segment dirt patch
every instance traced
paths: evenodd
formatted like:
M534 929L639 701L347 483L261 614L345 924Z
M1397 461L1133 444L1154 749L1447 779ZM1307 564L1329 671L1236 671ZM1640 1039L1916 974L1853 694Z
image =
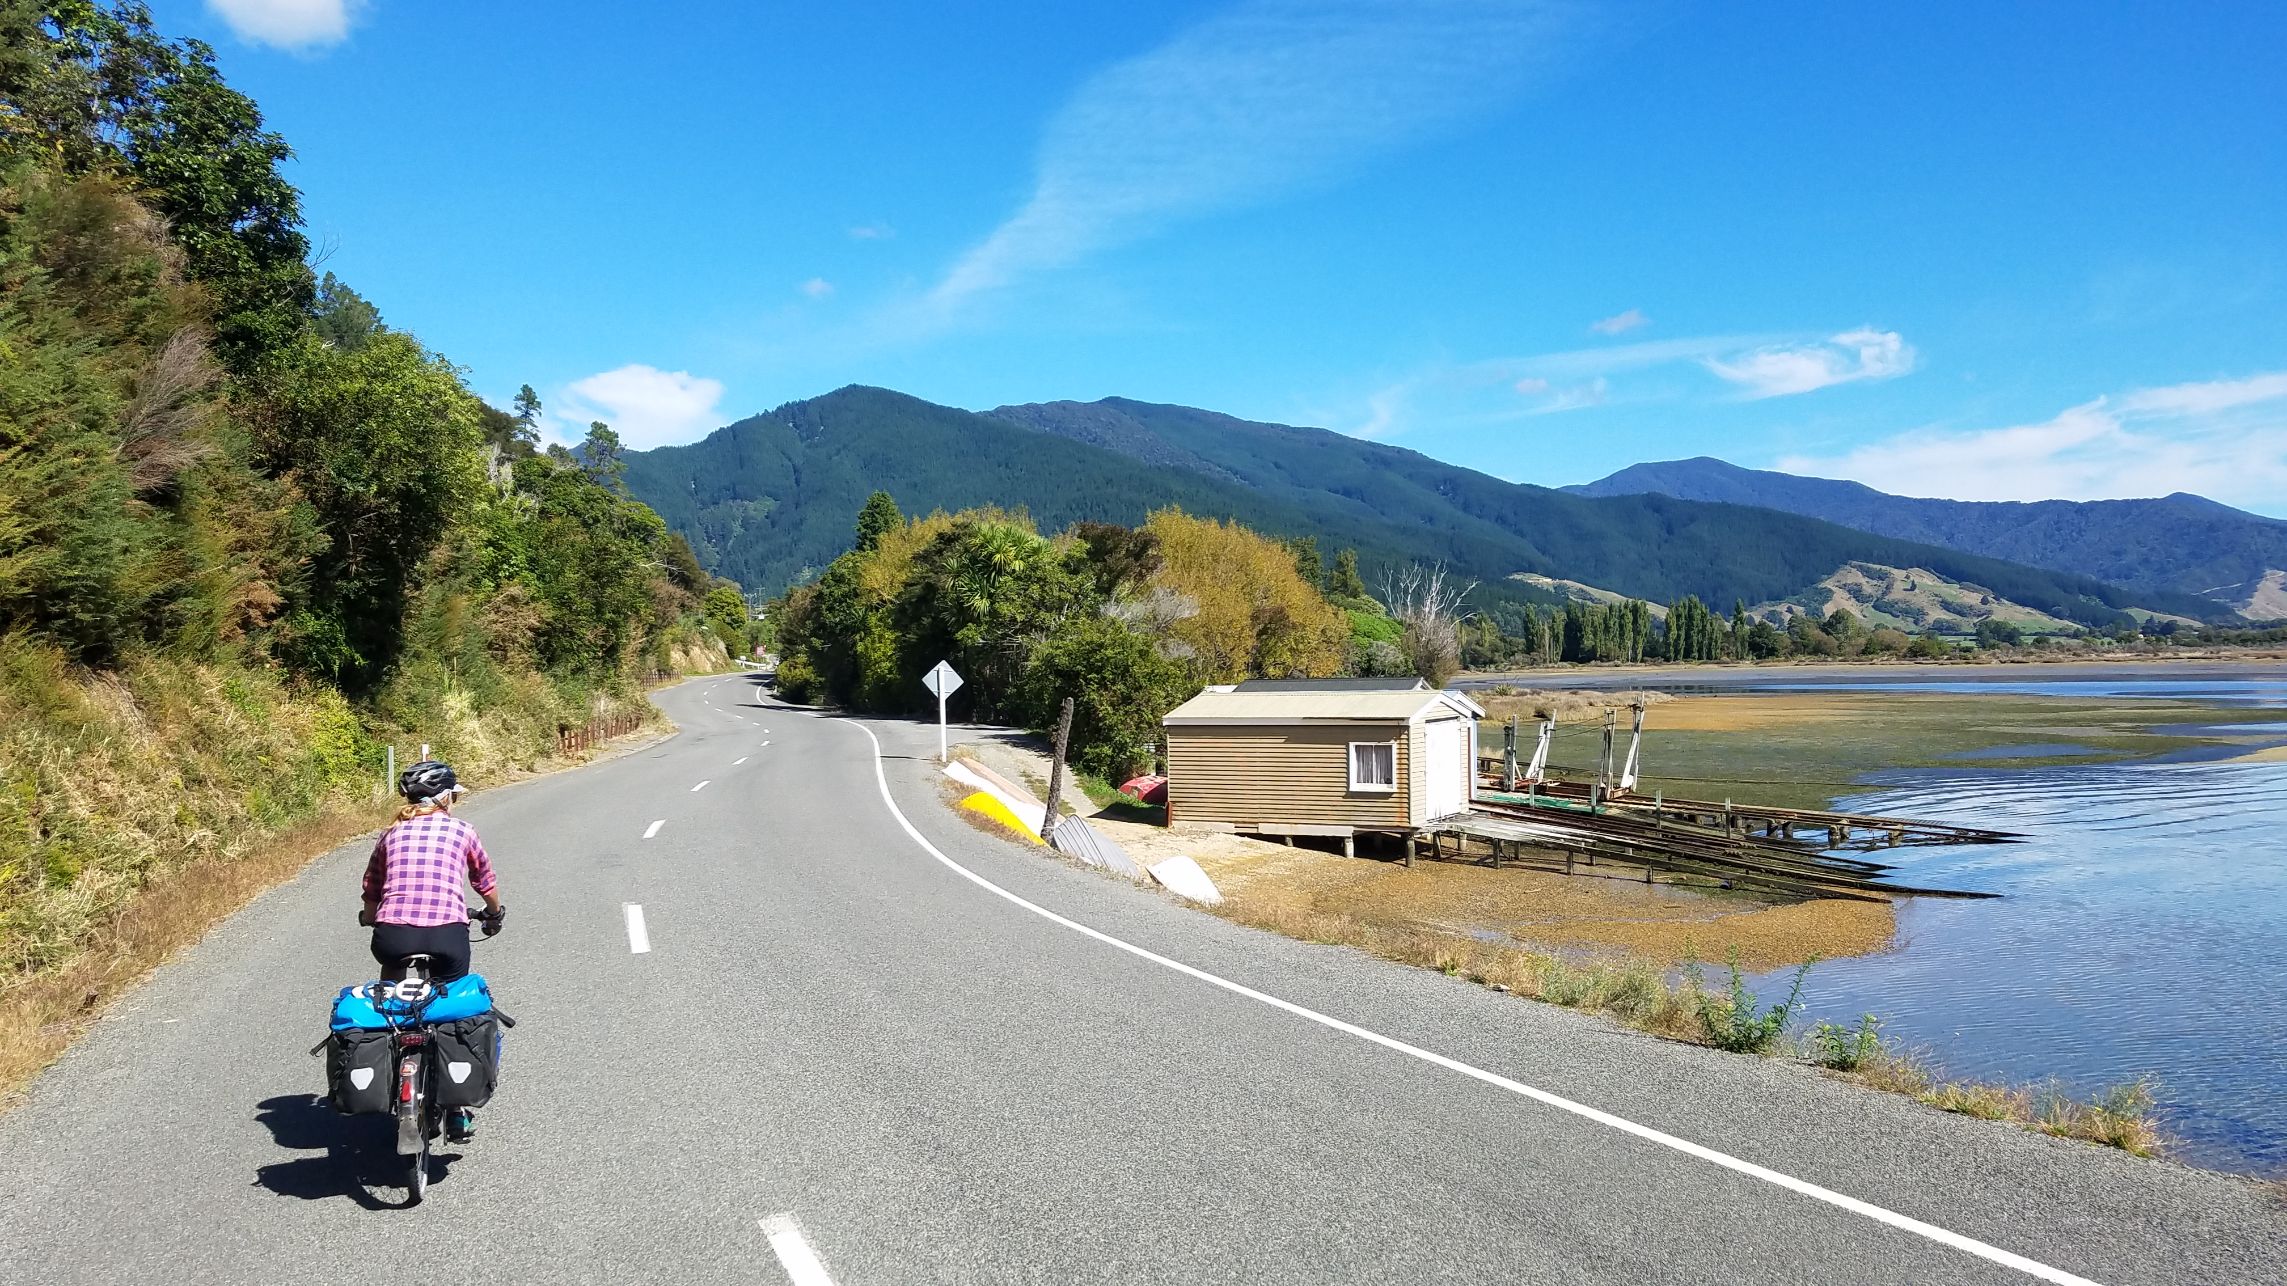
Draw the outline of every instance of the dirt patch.
M1375 928L1437 934L1473 942L1536 947L1580 954L1634 956L1671 964L1690 958L1721 960L1736 947L1744 967L1757 970L1782 967L1815 954L1825 958L1869 954L1888 948L1896 927L1890 904L1832 900L1779 904L1665 884L1645 885L1631 869L1626 877L1511 867L1500 870L1465 862L1420 860L1410 870L1397 861L1349 858L1311 849L1244 841L1250 847L1195 858L1225 892L1260 906L1346 920Z

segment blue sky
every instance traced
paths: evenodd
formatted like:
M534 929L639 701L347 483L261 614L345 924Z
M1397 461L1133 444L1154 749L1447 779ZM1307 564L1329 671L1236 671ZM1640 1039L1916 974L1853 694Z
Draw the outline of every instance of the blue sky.
M2261 4L1670 5L1433 0L1136 5L427 4L398 0L161 0L162 26L215 43L224 70L299 150L292 171L326 264L502 400L530 381L567 424L607 418L638 446L683 440L784 401L864 382L963 407L1119 394L1373 436L1521 482L1582 482L1636 461L1698 454L1968 499L2089 498L2188 490L2287 517L2287 76L2287 10Z

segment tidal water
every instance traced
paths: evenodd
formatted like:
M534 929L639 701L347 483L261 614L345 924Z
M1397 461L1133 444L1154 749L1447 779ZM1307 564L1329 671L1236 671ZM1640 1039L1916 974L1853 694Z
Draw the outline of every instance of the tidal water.
M2155 1081L2173 1154L2192 1165L2287 1177L2287 764L2180 760L2010 769L1972 765L1878 775L1837 808L1939 819L2026 833L2021 845L1897 850L1901 882L2001 892L1990 902L1911 898L1899 904L1899 946L1885 955L1817 964L1804 990L1804 1021L1849 1021L1876 1012L1892 1037L1922 1050L1952 1076L2021 1083L2054 1080L2081 1094L2146 1075ZM2287 708L2287 672L2216 677L2008 683L2029 695L2156 697ZM1784 994L1785 974L1756 979L1758 992Z

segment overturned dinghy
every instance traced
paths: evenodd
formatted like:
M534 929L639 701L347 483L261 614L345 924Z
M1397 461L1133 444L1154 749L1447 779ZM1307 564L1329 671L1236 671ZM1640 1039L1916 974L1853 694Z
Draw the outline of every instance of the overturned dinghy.
M1094 867L1106 870L1140 882L1148 878L1143 868L1116 842L1102 835L1081 818L1068 817L1060 819L1051 833L1050 846L1058 852Z

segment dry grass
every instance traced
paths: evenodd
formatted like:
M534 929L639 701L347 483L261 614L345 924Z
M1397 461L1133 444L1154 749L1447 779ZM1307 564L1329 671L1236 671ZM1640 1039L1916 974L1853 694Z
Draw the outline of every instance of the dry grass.
M21 1088L58 1056L119 997L132 990L146 976L268 888L291 877L318 856L388 821L388 813L375 809L334 809L282 832L235 857L207 857L159 876L96 929L95 940L101 943L54 968L26 976L0 991L0 1105L9 1105Z
M1213 911L1224 918L1308 942L1358 947L1387 960L1432 969L1534 1000L1607 1015L1631 1027L1669 1040L1712 1045L1727 999L1704 990L1694 977L1672 982L1661 965L1646 959L1592 959L1578 964L1555 956L1417 929L1368 923L1350 916L1300 907L1287 900L1226 890L1226 900ZM2157 1155L2165 1146L2152 1114L2154 1103L2150 1086L2141 1080L2082 1102L2053 1087L2015 1088L1943 1079L1922 1058L1882 1045L1852 1071L1830 1073L1873 1089L1902 1094L1938 1109L2115 1147L2139 1156Z
M379 774L359 762L364 733L350 709L331 691L296 692L268 678L213 667L175 666L163 675L138 668L111 677L32 671L20 650L0 674L0 713L12 719L0 734L0 1106L5 1106L119 996L256 896L343 842L387 823L391 803L379 799ZM526 707L489 715L448 698L434 725L469 778L494 786L613 752L604 747L568 762L533 752L503 729L533 719ZM654 717L620 744L635 744L655 733L659 717Z
M1902 1094L1939 1110L2022 1126L2060 1137L2082 1140L2120 1149L2143 1158L2161 1154L2167 1145L2154 1116L2155 1098L2151 1082L2141 1079L2109 1089L2087 1100L2074 1099L2055 1084L2014 1087L1942 1078L1918 1053L1884 1046L1854 1070L1830 1074L1882 1091Z

